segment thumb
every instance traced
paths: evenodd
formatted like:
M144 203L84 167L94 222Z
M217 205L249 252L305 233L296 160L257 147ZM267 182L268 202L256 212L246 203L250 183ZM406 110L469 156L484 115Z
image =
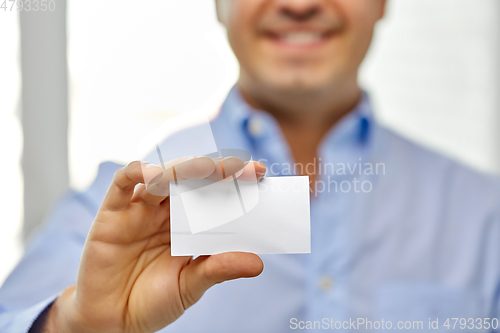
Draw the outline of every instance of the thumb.
M259 256L253 253L235 252L230 252L207 256L201 256L192 261L182 269L179 279L179 285L182 302L186 310L200 299L204 292L214 285L225 281L240 278L246 278L258 276L263 270L263 263Z

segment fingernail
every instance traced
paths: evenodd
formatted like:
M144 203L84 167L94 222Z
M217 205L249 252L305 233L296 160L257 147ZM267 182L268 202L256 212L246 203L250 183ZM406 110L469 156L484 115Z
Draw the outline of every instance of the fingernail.
M145 168L147 169L155 167L160 168L160 166L153 164L150 163L146 165Z

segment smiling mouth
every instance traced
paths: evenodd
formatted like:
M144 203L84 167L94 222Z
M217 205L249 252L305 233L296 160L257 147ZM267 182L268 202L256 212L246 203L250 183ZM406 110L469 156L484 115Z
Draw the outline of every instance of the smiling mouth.
M289 46L300 47L317 45L329 39L333 34L331 31L325 32L299 31L290 31L292 32L278 33L268 33L267 36L272 40L281 44L284 44Z

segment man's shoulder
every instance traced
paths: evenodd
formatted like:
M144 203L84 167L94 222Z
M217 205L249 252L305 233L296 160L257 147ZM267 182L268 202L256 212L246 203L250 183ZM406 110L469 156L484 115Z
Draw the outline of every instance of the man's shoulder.
M420 184L422 186L415 186L416 191L419 187L425 190L444 191L445 197L453 197L457 196L484 200L500 205L500 177L480 171L457 160L414 141L384 126L379 126L378 131L379 144L376 153L382 161L387 164L388 173L393 171L399 178L403 178L415 185Z

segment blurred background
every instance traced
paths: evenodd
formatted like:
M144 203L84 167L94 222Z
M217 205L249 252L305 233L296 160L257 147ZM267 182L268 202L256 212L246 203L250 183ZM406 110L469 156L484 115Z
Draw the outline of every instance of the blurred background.
M23 245L42 225L53 204L70 188L84 190L95 177L99 163L108 160L124 163L137 158L136 143L168 119L188 111L205 108L209 114L217 103L222 103L224 96L237 79L238 65L228 46L223 29L216 20L214 2L210 0L150 0L139 3L127 0L79 1L52 0L53 10L42 12L0 8L0 127L1 151L0 172L3 176L3 189L0 193L2 217L0 221L0 285L22 255ZM362 84L370 94L380 121L403 135L484 172L500 174L500 2L496 0L389 0L385 19L378 26L374 43L360 75Z

